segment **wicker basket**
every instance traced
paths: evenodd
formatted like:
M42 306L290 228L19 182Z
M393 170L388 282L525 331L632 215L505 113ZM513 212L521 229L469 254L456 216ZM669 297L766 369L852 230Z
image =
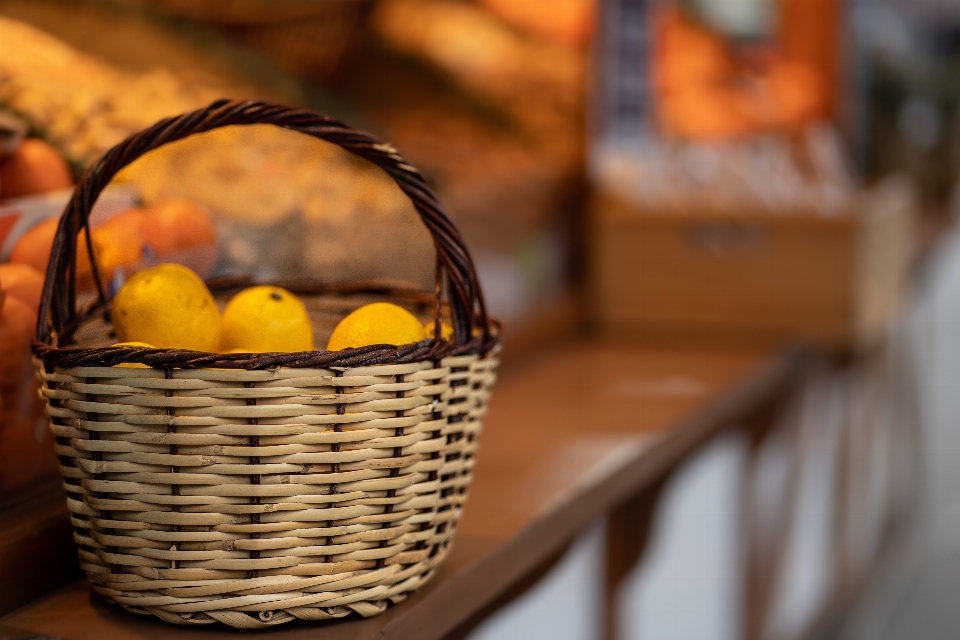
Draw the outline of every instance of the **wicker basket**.
M57 230L41 304L35 358L54 433L81 563L95 590L130 610L178 624L224 623L237 628L260 628L290 621L376 615L428 580L449 549L471 477L478 432L497 365L498 338L495 324L488 321L472 262L460 236L420 175L388 144L318 113L268 104L218 101L207 108L160 122L111 149L80 181ZM429 304L435 323L447 316L454 330L451 340L439 338L399 347L380 345L332 352L217 354L168 349L96 346L110 343L107 302L88 242L99 295L81 311L77 306L75 242L100 191L123 166L163 144L220 126L271 123L331 142L382 167L408 195L433 238L437 252L437 291L419 294L355 284L326 287L299 282L297 289L312 310L330 308L323 299L343 305L343 295L398 296L409 304ZM116 367L124 363L143 363L150 367Z

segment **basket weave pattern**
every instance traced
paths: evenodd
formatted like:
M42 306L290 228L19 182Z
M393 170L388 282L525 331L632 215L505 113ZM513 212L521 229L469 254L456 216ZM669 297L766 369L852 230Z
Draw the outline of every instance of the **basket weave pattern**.
M128 608L178 623L220 621L234 626L254 628L297 618L315 620L378 613L426 580L445 555L469 484L480 421L494 376L495 358L451 356L435 367L430 363L373 366L338 370L210 371L91 367L43 375L58 443L58 455L69 462L62 468L82 566L96 590Z
M461 238L420 175L389 145L320 114L267 104L218 101L205 109L162 122L115 147L81 179L59 226L48 269L35 344L35 363L54 434L81 564L95 590L129 610L179 624L224 623L237 628L260 628L293 621L376 615L428 580L449 549L470 481L479 431L498 363L497 326L487 319L473 264ZM100 191L118 170L152 148L214 127L254 123L277 124L333 142L382 166L406 192L433 237L438 256L434 338L403 346L375 345L342 351L262 354L214 354L171 349L89 346L74 342L86 323L97 322L108 307L91 246L87 244L99 298L85 311L77 308L75 246L81 228L89 230L89 213ZM449 313L454 338L441 338L440 317Z

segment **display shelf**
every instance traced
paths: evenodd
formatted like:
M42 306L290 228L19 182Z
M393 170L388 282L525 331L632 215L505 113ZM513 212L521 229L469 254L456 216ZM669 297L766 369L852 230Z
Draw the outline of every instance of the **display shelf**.
M474 485L450 555L425 588L378 617L326 623L291 623L257 635L287 639L317 637L318 632L330 640L352 638L440 638L460 635L480 614L561 553L573 537L596 518L609 514L629 528L644 527L653 509L633 507L652 506L665 478L713 435L741 425L764 412L790 390L803 371L805 359L798 354L748 354L629 348L597 342L570 342L516 362L506 370L496 388L484 428ZM109 638L235 638L235 632L222 626L177 627L152 619L134 616L94 595L85 581L78 580L16 611L2 620L6 634L56 636L73 640ZM608 553L616 562L631 564L641 550L613 548Z

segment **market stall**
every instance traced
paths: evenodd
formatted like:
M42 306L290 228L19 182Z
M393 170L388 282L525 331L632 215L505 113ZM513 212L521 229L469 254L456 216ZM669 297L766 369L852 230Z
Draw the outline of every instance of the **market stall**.
M231 636L253 628L275 637L468 638L550 576L579 533L603 522L602 584L571 578L601 603L593 637L634 637L629 618L645 604L627 592L658 552L648 544L677 486L715 442L735 443L739 483L724 503L737 532L723 591L734 594L716 637L813 638L829 633L911 530L923 441L913 363L903 324L915 275L946 219L935 206L940 188L859 156L883 145L850 114L871 104L864 54L837 44L858 33L839 0L746 2L612 0L514 1L409 0L0 2L0 243L0 576L0 632L65 638ZM827 522L813 565L824 577L802 608L791 600L797 521ZM922 112L906 110L904 127L922 130Z

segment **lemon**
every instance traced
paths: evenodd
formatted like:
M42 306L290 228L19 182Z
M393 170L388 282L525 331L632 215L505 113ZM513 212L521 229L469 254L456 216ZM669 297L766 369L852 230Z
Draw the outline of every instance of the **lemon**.
M426 331L418 319L408 311L394 304L382 302L377 302L360 307L341 320L331 336L326 349L331 351L377 344L385 344L397 346L420 341L427 337Z
M121 343L116 343L110 346L116 347L131 346L139 347L154 348L154 346L143 342L123 342ZM148 365L140 363L122 363L114 366L124 368L149 368Z
M453 326L446 322L441 322L441 337L445 340L450 340L453 336ZM433 321L424 324L424 328L428 337L434 337L434 333L435 325Z
M120 342L142 342L161 348L174 348L213 352L219 345L221 333L221 320L219 311L210 292L199 276L186 267L175 264L162 264L134 274L119 290L111 303L111 314L116 334Z
M281 288L266 285L248 288L234 295L223 312L223 334L219 350L226 352L267 352L288 352L311 351L315 348L312 326L305 306L295 295Z

